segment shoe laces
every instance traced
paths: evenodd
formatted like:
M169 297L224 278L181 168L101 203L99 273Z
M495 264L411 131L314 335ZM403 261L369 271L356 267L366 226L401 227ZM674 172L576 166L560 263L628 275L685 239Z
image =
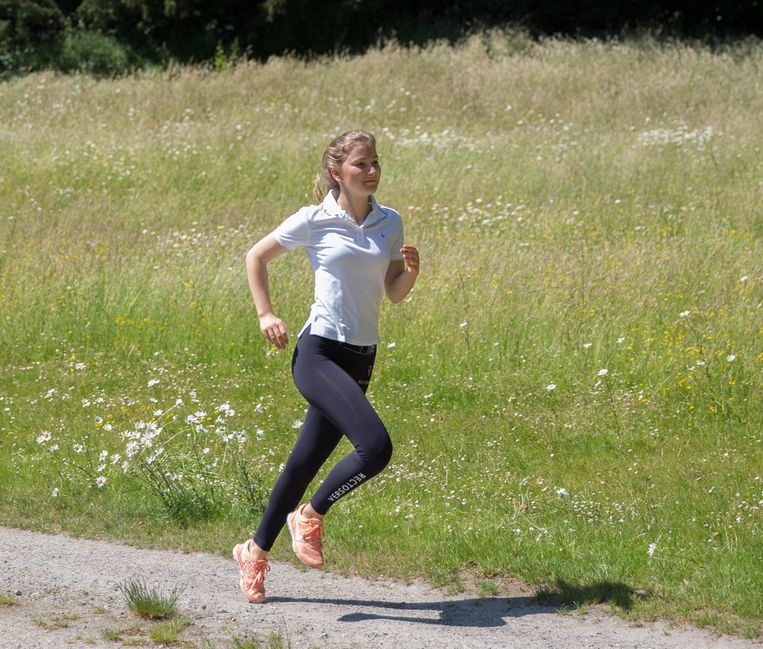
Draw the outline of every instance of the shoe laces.
M242 568L245 575L251 580L254 585L260 585L264 583L265 573L270 570L270 567L265 559L260 559L256 560L242 561Z
M301 530L304 539L312 544L319 542L324 535L323 524L321 520L316 518L310 518L300 522Z

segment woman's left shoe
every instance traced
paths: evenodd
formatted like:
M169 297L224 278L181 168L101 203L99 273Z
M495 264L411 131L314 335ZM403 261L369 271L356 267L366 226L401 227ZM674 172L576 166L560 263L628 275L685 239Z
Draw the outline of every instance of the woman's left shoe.
M314 568L321 568L324 564L322 552L323 520L316 518L307 518L302 513L305 506L304 504L287 516L287 524L292 540L292 548L297 557L308 566Z
M233 558L238 562L240 573L240 586L242 591L249 600L254 603L263 603L265 600L265 573L271 569L266 559L259 559L252 553L251 548L254 542L250 539L244 543L235 545L232 551Z

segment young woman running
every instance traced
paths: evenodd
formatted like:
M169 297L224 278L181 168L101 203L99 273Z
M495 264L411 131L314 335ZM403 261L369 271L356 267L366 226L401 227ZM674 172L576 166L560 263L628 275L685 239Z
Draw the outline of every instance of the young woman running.
M322 176L328 188L325 198L320 188L321 173L315 180L315 205L303 207L253 246L246 256L248 280L265 338L278 349L286 349L289 340L285 324L273 312L268 286L267 264L284 252L304 246L314 272L315 294L309 317L299 333L292 360L293 381L309 405L299 436L277 481L254 537L232 548L241 572L240 587L249 600L260 604L265 598L264 581L268 554L282 528L287 523L296 556L310 567L323 567L322 544L324 515L339 499L380 472L391 459L392 445L386 428L365 396L373 369L377 345L379 305L384 292L392 302L399 302L409 293L419 274L419 256L415 246L404 244L402 220L396 211L378 204L373 195L378 186L381 173L373 135L362 131L349 131L335 138L324 152ZM299 504L306 489L344 434L355 450L338 462L308 502Z

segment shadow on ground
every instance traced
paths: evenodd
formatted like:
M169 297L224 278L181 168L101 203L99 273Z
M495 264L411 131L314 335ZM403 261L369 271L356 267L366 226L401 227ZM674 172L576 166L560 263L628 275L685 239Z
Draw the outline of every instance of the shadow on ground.
M565 583L557 584L558 590L543 588L540 597L492 597L424 602L409 602L331 598L319 599L314 598L268 597L270 603L290 603L321 604L329 606L357 607L371 610L343 614L336 619L340 622L356 622L381 619L415 623L460 627L498 627L506 625L506 618L514 618L529 615L558 613L560 601L566 609L571 604L576 607L586 603L601 603L609 601L624 609L631 608L635 591L623 584L607 582L575 587ZM421 617L405 613L420 613L428 611L435 613L438 617Z
M632 610L635 600L647 600L652 596L644 591L636 590L621 582L603 581L587 585L572 584L562 579L557 579L553 586L544 586L538 589L536 596L536 601L566 608L577 608L584 605L609 603L624 611Z

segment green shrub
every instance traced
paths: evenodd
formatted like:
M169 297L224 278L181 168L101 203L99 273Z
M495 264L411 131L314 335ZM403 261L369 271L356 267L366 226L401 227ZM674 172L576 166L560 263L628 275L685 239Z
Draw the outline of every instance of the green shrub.
M92 74L98 76L114 76L128 71L130 62L129 52L126 47L110 36L92 31L70 31L65 36L62 45L60 55L54 63L55 67L64 72L79 72Z

